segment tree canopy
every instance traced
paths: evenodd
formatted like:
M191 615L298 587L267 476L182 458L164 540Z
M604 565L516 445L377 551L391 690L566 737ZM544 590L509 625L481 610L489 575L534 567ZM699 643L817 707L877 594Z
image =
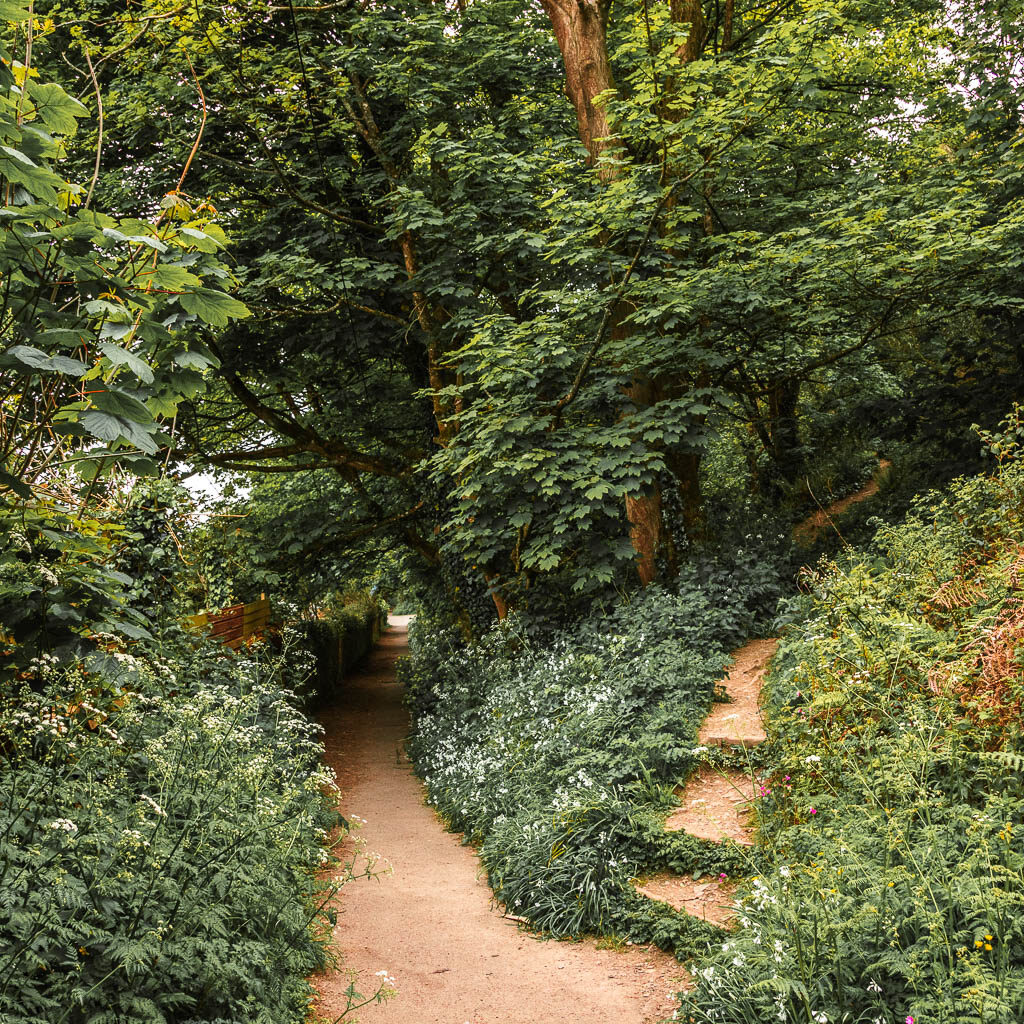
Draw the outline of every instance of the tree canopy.
M880 433L920 429L922 397L953 387L964 409L994 386L993 416L1007 406L1019 380L1021 198L1020 21L1017 5L847 2L743 3L478 2L284 5L150 2L140 9L93 0L55 0L42 11L32 58L84 102L102 96L105 112L92 192L106 209L156 212L161 193L168 217L217 217L231 233L230 266L247 319L181 270L169 286L198 287L177 305L214 326L208 347L185 368L214 367L177 418L170 461L310 481L307 520L323 519L301 545L304 560L367 546L406 551L468 619L551 600L562 606L623 582L667 577L720 526L708 503L721 488L720 463L761 500L788 508L844 435L877 449ZM72 163L79 179L91 176L89 146ZM132 372L135 346L121 344L118 365Z

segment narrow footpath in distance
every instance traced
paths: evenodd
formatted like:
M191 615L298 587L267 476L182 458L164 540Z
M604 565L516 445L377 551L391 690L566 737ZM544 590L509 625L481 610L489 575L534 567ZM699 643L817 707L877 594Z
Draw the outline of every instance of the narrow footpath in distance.
M673 995L687 983L686 973L673 957L653 947L599 948L593 941L561 942L540 939L521 929L496 906L474 851L442 828L404 754L403 742L410 726L394 671L396 659L407 653L407 617L392 617L391 625L361 671L347 678L339 704L323 711L327 763L337 771L343 815L367 820L359 835L367 850L382 857L377 869L390 869L376 878L350 881L339 896L339 915L334 937L345 962L340 970L315 977L318 1012L332 1022L344 1009L352 971L358 972L357 989L367 995L376 991L377 971L388 971L399 993L385 1004L364 1006L354 1017L366 1024L653 1024L668 1017L677 1004Z

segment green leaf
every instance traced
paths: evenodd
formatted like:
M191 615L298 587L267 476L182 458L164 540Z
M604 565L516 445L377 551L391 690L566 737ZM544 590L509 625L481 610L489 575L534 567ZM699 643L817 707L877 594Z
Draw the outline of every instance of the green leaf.
M149 430L136 422L123 422L123 436L130 442L149 455L154 455L159 449L151 431L156 429L154 424Z
M157 394L150 396L146 402L147 407L153 416L168 419L174 416L177 411L182 395L170 390L163 390Z
M213 253L224 246L212 233L207 233L191 227L182 227L180 234L191 240L193 245L201 252L208 253Z
M184 310L195 315L212 326L227 326L230 320L248 317L251 313L243 303L223 292L205 288L199 288L194 291L179 296L178 301Z
M176 353L173 357L174 364L183 367L198 370L202 370L212 366L220 366L219 360L210 353L204 353L194 349Z
M88 369L88 365L75 358L61 355L49 355L31 346L23 345L14 345L3 354L2 361L5 365L11 365L11 361L36 371L56 372L77 377L81 377Z
M141 423L151 423L153 418L145 404L122 390L113 388L108 388L90 396L93 405L101 411L133 421Z
M104 322L100 331L100 338L108 338L116 340L122 339L130 335L134 329L134 323L131 321L120 321L108 320Z
M129 241L145 245L159 252L168 252L168 246L159 239L148 235L135 234L127 237Z
M146 362L130 351L108 341L101 343L100 348L106 358L113 364L127 366L135 375L138 379L148 384L153 382L154 378L153 370Z
M32 490L24 481L4 470L0 469L0 488L4 488L12 490L20 497L27 499L32 497Z
M28 95L36 107L37 112L49 131L72 136L77 130L77 119L88 115L88 110L82 103L72 97L55 83L42 83L31 79L28 85Z
M14 148L0 144L0 174L12 183L23 186L30 195L49 203L56 203L58 198L58 189L64 189L66 185L59 176L47 169L37 165L25 154Z
M104 631L116 634L119 632L132 639L139 640L152 640L153 637L150 631L138 625L121 620L113 621L108 620L100 624Z
M158 447L151 434L136 422L129 421L105 412L89 411L82 415L81 422L92 435L100 439L111 443L121 440L125 440L150 455L155 454Z
M0 144L0 151L10 157L28 166L34 168L39 166L24 153L10 146Z
M15 0L0 0L0 19L10 22L15 23L26 21L29 17L29 13L26 5Z
M155 270L148 278L154 287L165 291L176 292L186 292L201 288L202 280L179 265L171 264L159 264Z
M122 436L123 426L121 421L115 416L104 412L88 411L81 416L81 423L94 437L110 442L114 442Z

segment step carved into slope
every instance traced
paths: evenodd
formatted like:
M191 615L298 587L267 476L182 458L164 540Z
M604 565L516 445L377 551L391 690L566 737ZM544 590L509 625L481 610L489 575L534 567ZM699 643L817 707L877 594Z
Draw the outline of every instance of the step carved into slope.
M679 876L666 873L636 881L636 891L651 899L665 903L677 910L721 926L729 926L735 917L733 906L735 883L721 880L709 879L698 882L690 876Z
M752 778L738 771L719 771L703 765L679 794L683 805L670 813L665 824L666 832L684 831L697 837L719 842L727 838L741 845L753 845L752 832L748 822L750 804L755 796L755 783Z

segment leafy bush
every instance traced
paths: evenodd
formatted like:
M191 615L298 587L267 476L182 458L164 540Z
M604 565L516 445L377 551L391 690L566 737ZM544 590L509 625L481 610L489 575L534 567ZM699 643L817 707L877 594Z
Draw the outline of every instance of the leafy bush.
M602 932L655 941L682 954L703 947L718 930L635 895L630 880L643 872L669 866L681 871L739 870L743 855L736 848L663 832L664 815L674 802L671 790L694 769L696 735L734 643L750 633L760 580L748 592L742 580L709 570L680 579L678 594L654 586L544 645L531 637L514 617L491 630L480 642L467 647L456 632L417 621L412 628L413 659L401 669L415 721L409 749L433 802L450 826L477 843L495 893L511 912L556 935ZM717 592L704 589L710 575L720 584Z
M339 822L321 792L331 781L313 730L282 686L304 667L293 649L277 660L258 647L238 657L168 634L163 654L107 653L119 681L81 667L52 669L56 659L46 654L34 664L35 680L5 689L0 701L3 770L0 774L0 1017L21 1024L231 1021L296 1022L305 1018L310 990L305 978L327 960L320 928L332 887L316 875L330 859L329 831Z
M109 518L103 515L72 514L43 503L14 506L0 502L0 672L12 675L26 670L33 659L46 654L72 659L94 649L96 633L136 639L147 636L148 619L131 606L125 589L131 580L109 564L112 546L109 536L113 531Z
M819 1024L964 1021L1006 1024L1024 1019L1024 851L1019 824L1024 813L1024 737L1020 716L1024 685L1024 619L1020 597L1024 573L1024 473L1018 435L1012 432L998 476L958 481L946 497L933 494L919 499L902 527L881 529L871 550L805 577L810 593L789 603L783 617L791 624L775 661L768 695L773 773L758 810L761 833L771 853L771 865L743 893L741 927L698 971L698 989L682 1003L682 1019L733 1024L771 1020Z

